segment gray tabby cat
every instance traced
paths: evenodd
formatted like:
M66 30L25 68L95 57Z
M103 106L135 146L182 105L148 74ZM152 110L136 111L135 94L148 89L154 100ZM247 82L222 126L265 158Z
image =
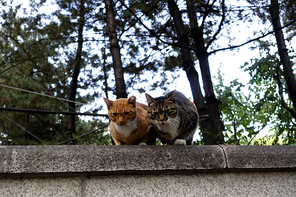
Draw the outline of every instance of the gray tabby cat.
M195 104L187 98L180 92L176 91L171 91L165 95L155 98L146 93L146 97L148 105L148 113L151 120L151 123L157 133L157 136L163 144L178 145L191 145L193 136L198 126L199 118Z

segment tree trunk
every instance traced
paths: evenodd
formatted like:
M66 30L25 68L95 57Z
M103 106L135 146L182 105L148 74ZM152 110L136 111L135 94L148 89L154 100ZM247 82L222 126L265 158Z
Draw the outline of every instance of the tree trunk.
M110 48L113 60L113 64L115 79L116 88L116 92L117 98L127 98L126 87L123 74L123 69L121 59L120 49L117 37L116 28L115 17L112 0L104 0L106 9L106 18L108 33L110 44Z
M278 50L280 57L282 65L283 65L284 75L287 85L290 99L291 99L295 110L296 108L296 81L294 77L290 59L285 43L279 16L279 7L278 0L271 0L270 11L269 9L270 12L273 28L275 32L276 41L277 41Z
M204 134L208 136L204 141L205 144L220 144L224 143L224 137L222 131L222 126L218 107L219 103L215 96L212 83L209 64L208 59L208 55L207 50L205 46L203 35L203 29L198 26L196 14L194 7L194 4L192 0L186 0L188 15L190 22L191 33L193 38L196 50L196 54L198 58L200 66L202 77L205 93L206 103L208 110L209 114L209 118L210 124L208 132L206 130Z
M108 95L108 81L107 83L108 76L106 66L106 61L107 57L106 52L106 43L103 49L103 64L104 80L104 84L105 88L104 86L105 97L108 99L109 98Z
M72 80L70 85L70 89L69 100L75 101L77 90L78 78L80 71L82 56L83 37L84 17L84 1L86 0L80 0L80 17L78 23L78 44L76 56L74 64L76 64L75 65L72 76ZM73 138L73 134L75 134L75 115L69 115L68 118L68 140L69 140ZM69 112L74 112L76 111L76 107L74 102L69 102L68 106L69 108ZM69 144L74 144L76 140L72 140Z
M193 95L195 105L197 106L199 115L202 117L204 117L208 115L208 110L203 96L201 90L199 80L199 76L194 66L191 54L190 45L189 46L188 36L178 7L174 0L168 0L168 4L171 16L173 17L174 22L176 30L176 32L178 35L179 40L179 44L181 47L181 52L183 64L183 68L186 73L188 79L190 83L191 90ZM204 121L200 122L200 128L202 132L203 138L208 144L208 139L209 137L206 132L207 131L209 130L209 120L207 117Z

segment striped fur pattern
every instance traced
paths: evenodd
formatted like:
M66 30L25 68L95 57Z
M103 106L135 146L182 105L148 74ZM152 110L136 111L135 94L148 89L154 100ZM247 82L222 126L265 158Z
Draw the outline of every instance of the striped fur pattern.
M111 121L110 124L110 131L112 138L116 145L140 145L153 144L153 139L151 139L150 132L151 126L149 117L147 111L147 105L136 102L136 97L132 95L129 99L121 98L114 101L104 98L104 100L108 108L108 115ZM154 143L155 145L155 138Z
M176 91L172 91L166 94L166 95L154 98L148 94L146 94L147 104L148 102L148 110L147 110L153 126L157 132L157 136L163 144L176 145L191 145L192 143L193 136L198 126L199 118L196 107L193 102L184 96L181 92Z

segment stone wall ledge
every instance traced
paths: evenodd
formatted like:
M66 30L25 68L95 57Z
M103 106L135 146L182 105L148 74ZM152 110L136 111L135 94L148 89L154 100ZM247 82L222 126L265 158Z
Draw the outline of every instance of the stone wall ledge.
M277 170L291 170L296 171L296 146L234 146L230 145L194 146L107 146L85 145L63 146L0 146L0 178L27 177L41 177L93 175L128 174L143 174L176 173L183 174L187 172L205 172L210 171L215 172L240 171L242 172L256 170L256 171Z

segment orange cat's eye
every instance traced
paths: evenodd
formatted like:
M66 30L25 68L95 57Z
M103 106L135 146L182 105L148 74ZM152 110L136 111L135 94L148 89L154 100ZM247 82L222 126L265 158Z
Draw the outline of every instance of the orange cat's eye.
M112 113L113 116L118 116L118 114L116 113Z
M131 112L125 112L124 115L127 115Z

